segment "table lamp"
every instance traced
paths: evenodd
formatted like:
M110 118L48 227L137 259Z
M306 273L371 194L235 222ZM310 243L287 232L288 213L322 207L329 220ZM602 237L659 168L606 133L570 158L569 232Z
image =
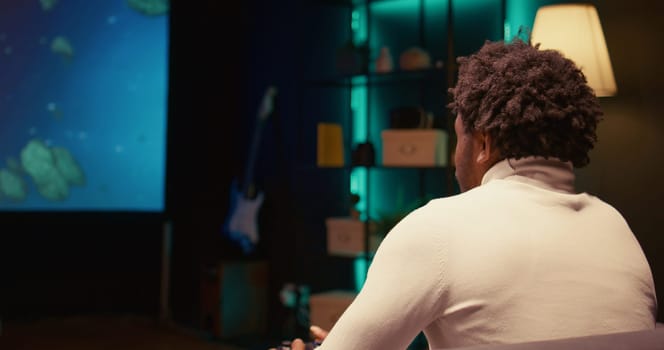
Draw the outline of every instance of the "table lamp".
M596 8L589 4L559 4L555 5L542 6L537 10L531 35L531 41L534 45L539 43L541 49L552 49L560 51L563 55L576 63L582 71L597 97L612 96L616 94L617 88L601 24Z

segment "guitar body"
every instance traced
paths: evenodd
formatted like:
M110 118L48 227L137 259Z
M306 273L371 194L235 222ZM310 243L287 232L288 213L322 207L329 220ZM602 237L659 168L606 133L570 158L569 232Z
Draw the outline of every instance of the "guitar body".
M259 108L255 132L254 133L249 154L249 159L246 166L244 182L239 187L237 180L234 180L231 187L229 213L223 227L223 234L239 245L245 254L253 252L259 240L258 213L265 197L262 192L254 193L253 177L254 163L258 148L262 126L267 118L272 113L273 105L273 100L276 94L276 87L270 86L266 91Z
M232 185L230 203L231 203L229 212L232 214L228 216L225 224L224 231L229 238L239 244L245 254L251 253L258 242L259 238L258 221L258 215L264 199L263 193L258 193L255 198L247 198L246 196L236 184L238 182L234 181L234 187Z

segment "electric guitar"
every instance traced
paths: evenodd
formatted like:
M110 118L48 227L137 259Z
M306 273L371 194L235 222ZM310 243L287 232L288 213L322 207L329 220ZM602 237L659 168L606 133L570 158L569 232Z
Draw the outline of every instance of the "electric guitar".
M234 180L231 187L231 206L223 228L223 234L239 245L245 254L252 253L259 239L257 216L264 199L264 194L256 189L253 180L254 165L260 142L261 131L268 117L272 114L274 107L274 100L278 90L273 86L269 86L265 92L258 110L256 124L253 136L248 160L246 164L243 183L239 184L237 180Z

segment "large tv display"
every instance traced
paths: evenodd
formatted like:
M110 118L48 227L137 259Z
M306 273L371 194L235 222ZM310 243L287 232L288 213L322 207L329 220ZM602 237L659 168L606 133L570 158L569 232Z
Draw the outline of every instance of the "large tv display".
M136 211L159 212L164 209L167 115L169 0L2 0L0 4L0 211Z

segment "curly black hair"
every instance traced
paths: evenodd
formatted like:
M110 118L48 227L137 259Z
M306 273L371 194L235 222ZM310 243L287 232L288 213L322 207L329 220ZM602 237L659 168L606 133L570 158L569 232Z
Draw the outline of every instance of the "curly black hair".
M589 152L597 141L596 126L603 117L598 100L582 72L574 63L555 50L540 50L538 45L533 46L516 37L512 42L496 42L486 41L479 51L469 56L458 58L459 68L457 86L448 90L453 100L447 105L455 115L460 117L467 132L475 130L489 133L502 158L519 158L531 156L553 157L565 161L571 161L575 167L583 167L589 163Z

